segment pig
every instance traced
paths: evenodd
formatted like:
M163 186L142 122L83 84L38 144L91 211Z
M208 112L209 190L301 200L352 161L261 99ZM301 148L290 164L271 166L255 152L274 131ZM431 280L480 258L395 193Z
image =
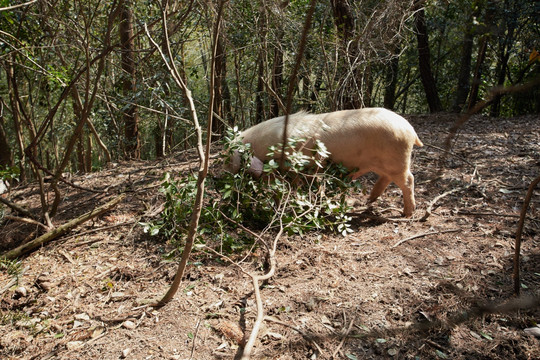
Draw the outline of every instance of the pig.
M414 145L423 146L412 125L400 115L383 108L364 108L353 110L345 110L320 114L301 112L289 116L287 131L287 137L305 139L305 148L309 149L311 144L317 139L323 142L330 154L330 160L343 165L354 173L350 175L353 180L369 172L374 172L379 176L368 198L368 203L374 202L383 192L392 181L402 190L404 203L403 216L410 217L415 209L414 186L414 177L410 170L411 154ZM269 147L283 142L283 130L285 123L285 116L271 119L248 128L239 135L244 143L250 143L253 151L253 156L249 172L257 176L262 173L262 163L269 160L268 149ZM231 162L230 171L238 172L240 164L240 155L235 153ZM280 154L275 154L276 159Z

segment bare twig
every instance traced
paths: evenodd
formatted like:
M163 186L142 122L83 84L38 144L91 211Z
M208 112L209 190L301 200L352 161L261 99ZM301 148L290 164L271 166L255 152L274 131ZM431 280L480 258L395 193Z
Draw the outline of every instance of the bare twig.
M354 324L354 320L356 320L353 318L350 323L344 335L338 346L335 350L332 355L332 359L333 357L335 359L338 353L343 345L345 341L348 337L349 333L350 333L352 328Z
M501 214L493 212L477 212L465 210L458 210L457 214L460 215L480 216L501 217L516 218L520 219L520 215L512 214ZM530 221L536 222L540 222L540 220L538 219L526 216L526 219Z
M0 295L7 291L8 290L13 286L18 283L19 279L30 267L28 266L26 266L22 271L12 278L4 287L0 288Z
M196 343L197 337L198 334L201 321L200 319L197 321L195 333L193 337L193 342L191 351L189 360L190 359L193 359L194 352Z
M315 342L314 338L305 332L300 328L287 323L276 318L271 316L266 316L263 318L267 321L273 322L280 325L285 326L295 331L301 335L307 340L313 344L317 349L320 355L324 358L325 353L324 352L320 346Z
M10 220L19 222L23 222L29 224L35 225L40 227L47 231L51 229L47 226L35 220L27 218L23 218L7 215L3 218Z
M476 167L476 165L472 163L463 157L455 154L449 150L430 144L424 143L425 146L428 147L435 149L452 156L460 160L473 167Z
M423 237L430 235L444 233L457 232L463 230L461 229L446 229L448 230L435 231L431 231L424 233L414 235L403 239L399 241L392 246L392 248L394 248L407 241L418 238Z
M426 221L429 216L431 215L432 211L432 209L435 203L442 198L455 192L468 188L468 186L465 187L455 188L437 196L429 203L425 213L424 216L418 221Z
M32 0L25 3L18 4L10 6L0 8L0 12L5 11L13 10L18 8L21 7L30 5L38 1L36 0Z
M451 147L451 143L457 132L471 117L473 115L479 112L484 108L491 104L491 103L497 96L527 91L540 84L540 76L537 77L526 83L506 87L502 86L498 86L491 89L487 95L485 100L479 102L465 114L458 119L449 131L449 133L444 143L444 147L448 153ZM446 157L443 155L440 162L442 172L442 165Z
M83 236L96 232L113 229L114 228L129 225L131 225L137 222L137 220L131 220L129 221L120 223L106 226L92 229L76 234L75 234L65 237L65 241L71 238L79 236ZM97 239L91 240L79 243L73 244L71 247L72 249L78 247L87 245L100 241L104 240L103 238L99 238Z
M515 248L515 252L513 262L514 270L513 268L514 290L514 294L519 296L521 287L520 280L520 271L519 267L520 257L521 240L526 214L528 208L535 188L540 181L540 176L532 181L530 185L523 204L516 234Z

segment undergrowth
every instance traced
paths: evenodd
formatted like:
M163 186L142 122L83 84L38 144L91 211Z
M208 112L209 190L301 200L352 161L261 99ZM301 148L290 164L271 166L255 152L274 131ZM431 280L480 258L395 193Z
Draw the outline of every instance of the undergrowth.
M253 237L246 228L256 232L271 230L283 226L289 234L303 234L309 231L329 231L345 235L351 231L349 223L350 219L346 214L350 209L346 202L346 197L353 189L353 183L347 179L348 170L338 164L324 164L329 155L323 143L317 141L311 150L302 149L304 139L290 139L285 151L286 159L284 166L280 166L276 160L270 160L265 164L261 178L256 179L248 173L252 152L249 144L243 144L239 138L239 133L236 129L228 131L223 141L225 151L221 157L220 162L229 163L235 154L240 155L241 169L236 173L224 172L220 177L208 177L206 185L206 199L201 215L198 232L198 245L211 243L222 253L235 252L253 244ZM142 223L144 230L152 235L164 238L180 249L183 245L192 212L196 191L196 178L192 174L174 180L168 172L164 177L160 190L165 195L165 205L159 220L149 223ZM269 148L269 154L273 156L281 152L281 145Z

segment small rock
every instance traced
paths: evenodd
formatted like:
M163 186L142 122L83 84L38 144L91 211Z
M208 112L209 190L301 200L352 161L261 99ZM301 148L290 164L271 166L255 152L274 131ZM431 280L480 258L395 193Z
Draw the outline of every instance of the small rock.
M540 338L540 327L536 326L538 327L533 327L524 329L524 330L527 334L532 335L538 338Z
M283 335L280 334L275 332L267 332L265 335L270 338L272 338L276 340L279 340L283 338Z
M129 348L127 348L123 350L122 353L121 358L126 358L129 354L131 351L131 349Z
M36 324L40 322L42 320L38 318L30 318L32 319L28 319L18 320L15 324L16 326L22 328L32 328L36 326Z
M112 292L110 296L112 301L120 301L125 299L125 293L121 292Z
M42 319L45 319L50 317L50 315L48 311L41 311L43 312L39 313L39 317Z
M19 296L20 297L26 297L28 293L27 289L24 287L22 286L15 289L15 294Z
M90 318L86 313L83 313L75 315L75 319L80 320L86 320L86 321L90 320Z
M53 287L55 286L55 284L51 282L45 281L44 282L40 282L39 285L43 290L48 291Z
M134 329L136 328L136 324L133 321L127 320L121 325L125 328L128 329Z
M67 349L70 350L75 350L80 348L84 345L83 341L71 341L66 344Z
M84 324L83 322L76 320L74 320L73 325L73 329L80 327Z

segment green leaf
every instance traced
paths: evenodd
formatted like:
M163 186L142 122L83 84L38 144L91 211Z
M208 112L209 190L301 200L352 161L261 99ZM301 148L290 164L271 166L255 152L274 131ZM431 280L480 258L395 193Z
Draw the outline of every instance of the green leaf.
M436 350L435 352L438 357L443 359L447 359L449 357L446 354L439 350Z
M490 341L494 339L488 334L483 332L480 332L481 335L488 340L490 340Z

